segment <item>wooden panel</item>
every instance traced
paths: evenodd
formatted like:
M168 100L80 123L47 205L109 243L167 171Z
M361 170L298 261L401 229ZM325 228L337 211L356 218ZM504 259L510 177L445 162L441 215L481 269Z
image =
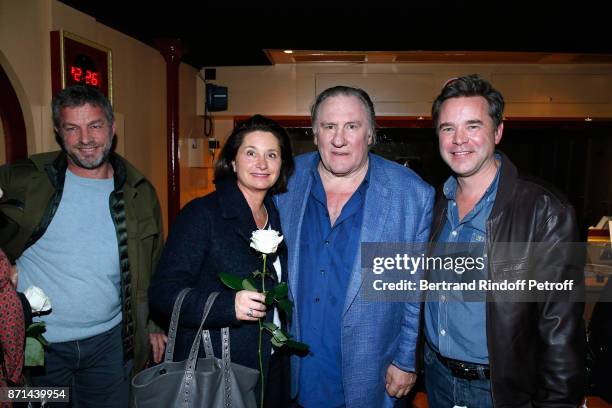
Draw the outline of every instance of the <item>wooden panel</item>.
M396 64L409 63L479 64L596 64L612 64L612 54L591 54L539 52L489 51L447 50L449 51L359 51L292 50L289 54L277 49L265 49L264 51L268 59L273 65L316 62L355 62L356 55L361 54L356 62Z
M331 62L366 62L366 55L362 54L338 54L324 53L326 54L304 55L294 55L293 58L294 62L299 63L308 63Z
M537 63L550 54L546 53L510 52L489 52L467 51L449 51L445 52L435 51L417 51L413 52L408 52L398 53L393 62L400 63Z

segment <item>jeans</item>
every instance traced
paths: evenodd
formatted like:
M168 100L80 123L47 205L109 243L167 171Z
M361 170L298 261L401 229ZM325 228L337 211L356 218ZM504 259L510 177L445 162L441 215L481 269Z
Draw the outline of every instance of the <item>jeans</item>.
M425 364L425 383L427 394L428 403L430 408L449 408L456 407L479 408L492 408L493 406L490 384L490 380L485 379L469 380L458 378L453 376L450 370L439 361L434 351L432 351L426 341L424 358Z
M70 403L49 403L44 406L57 407L94 407L98 408L107 407L129 407L129 381L132 361L125 365L123 359L122 332L121 323L106 332L86 339L50 344L45 351L45 366L32 371L32 385L40 387L69 387Z

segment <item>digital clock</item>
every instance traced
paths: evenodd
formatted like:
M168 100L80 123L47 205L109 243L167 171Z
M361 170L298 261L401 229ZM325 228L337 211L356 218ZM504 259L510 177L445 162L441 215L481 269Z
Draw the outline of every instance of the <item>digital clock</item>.
M79 54L75 59L71 65L70 63L69 70L70 75L67 85L76 84L86 84L100 89L102 82L102 75L91 58L85 54Z
M63 30L51 31L52 77L52 86L53 94L70 85L85 85L95 87L104 93L112 103L112 54L110 49Z

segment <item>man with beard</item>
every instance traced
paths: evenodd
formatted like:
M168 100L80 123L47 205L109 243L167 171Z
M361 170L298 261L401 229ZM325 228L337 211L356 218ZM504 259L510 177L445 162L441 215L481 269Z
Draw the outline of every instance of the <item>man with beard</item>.
M160 208L154 187L129 163L111 150L115 131L114 115L108 99L94 87L74 86L60 91L52 101L54 131L63 151L33 155L28 159L0 167L0 186L5 193L0 202L0 244L17 268L17 287L20 291L32 285L40 287L49 295L53 305L52 313L40 318L46 325L45 337L51 343L45 350L45 366L32 371L32 385L48 387L70 387L70 400L76 406L127 407L129 402L129 378L133 368L137 371L143 367L152 348L154 361L160 361L166 337L149 322L147 293L149 277L159 258L163 239Z

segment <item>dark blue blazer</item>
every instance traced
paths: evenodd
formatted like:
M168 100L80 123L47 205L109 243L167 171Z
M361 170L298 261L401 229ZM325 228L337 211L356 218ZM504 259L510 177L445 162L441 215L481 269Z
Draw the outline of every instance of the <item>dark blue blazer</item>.
M187 295L181 310L174 360L179 361L186 359L202 316L204 305L210 293L216 291L220 292L207 319L205 328L210 329L215 355L221 357L220 327L230 327L231 358L233 362L259 369L257 348L259 331L257 322L242 322L235 319L235 291L224 286L217 276L221 271L249 278L253 271L263 269L262 256L250 247L250 235L257 228L246 200L233 179L217 182L216 191L206 196L193 200L182 209L171 229L156 272L151 283L149 293L150 304L153 312L166 316L169 321L175 299L183 288L195 288ZM266 196L265 203L272 229L280 231L279 214L272 200ZM286 246L282 242L277 253L281 260L282 280L286 281ZM271 344L267 336L264 342L264 371L269 360ZM269 272L273 271L272 262L275 256L269 255L267 263ZM273 312L269 309L266 319L272 322ZM266 283L266 287L275 283L269 279ZM201 347L200 358L205 356Z

